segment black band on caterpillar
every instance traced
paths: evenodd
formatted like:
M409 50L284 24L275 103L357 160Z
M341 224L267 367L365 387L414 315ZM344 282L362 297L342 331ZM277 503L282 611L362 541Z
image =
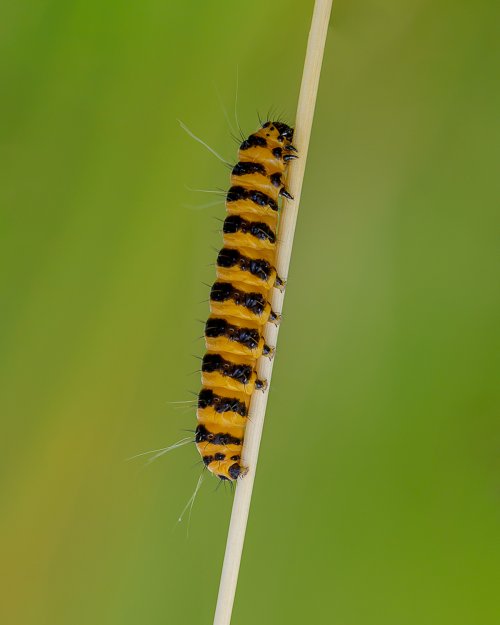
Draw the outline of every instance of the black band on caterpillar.
M213 407L215 411L219 413L228 412L234 412L243 417L247 416L247 407L245 403L237 399L239 398L221 396L213 392L213 390L207 388L203 388L198 395L198 408L202 409L204 408Z
M231 436L231 434L227 433L210 432L205 426L201 424L197 426L195 434L195 443L208 442L217 445L225 446L232 445L238 445L242 443L242 439L235 437Z
M230 377L244 384L248 384L251 378L253 371L252 365L235 364L225 359L219 354L208 353L203 357L202 364L202 372L220 372L222 375Z
M230 248L223 248L219 253L217 260L217 265L220 267L229 268L237 266L243 271L249 272L263 281L268 281L273 273L273 268L270 263L262 259L252 259L241 254L238 250ZM276 278L276 282L278 282L278 278Z
M261 315L264 311L267 302L265 298L261 293L255 292L246 292L239 290L229 283L221 282L215 282L211 290L210 297L211 301L220 302L231 300L237 305L242 306L248 309L256 315Z
M234 167L232 171L232 176L241 176L258 173L266 176L266 168L262 164L254 162L248 161L246 162L238 162ZM229 194L231 192L230 188Z
M276 242L276 236L272 229L264 222L257 222L246 220L237 215L230 215L224 220L223 231L226 234L233 234L241 231L244 234L249 234L258 239L262 240L267 240L273 244Z
M255 204L262 207L269 206L272 210L277 211L278 209L278 205L276 201L261 191L249 189L241 186L232 186L229 190L226 196L226 200L228 203L243 200L249 200Z

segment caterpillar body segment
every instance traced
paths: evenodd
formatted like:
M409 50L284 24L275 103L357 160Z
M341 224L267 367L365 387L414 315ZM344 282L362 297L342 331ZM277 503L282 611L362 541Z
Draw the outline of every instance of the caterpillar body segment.
M216 352L230 354L234 354L252 357L256 361L259 357L264 356L271 358L274 356L274 348L267 345L262 334L262 329L258 324L236 318L223 318L211 315L208 320L205 327L205 341L207 349Z
M264 325L269 319L274 320L276 317L267 298L268 294L267 289L260 288L240 282L228 282L216 281L211 289L210 296L210 305L211 313L220 316L227 315L256 322L260 325Z
M225 246L241 249L260 250L270 251L275 256L277 221L277 216L272 215L259 217L245 212L239 214L232 214L227 217L223 224L223 240Z
M218 434L222 431L226 431L234 437L242 438L246 424L250 397L238 392L230 391L227 392L227 397L220 394L224 389L224 387L217 387L213 389L203 388L199 395L198 404L198 420L200 424L214 426L220 426L219 431L214 434Z
M292 143L293 129L283 123L268 121L240 145L237 164L232 169L231 184L226 196L227 215L223 227L224 246L217 256L217 279L210 291L210 315L205 327L205 340L207 351L202 361L202 388L198 397L196 445L206 467L220 479L233 481L247 472L241 463L241 454L252 393L267 389L267 382L258 378L256 368L258 357L274 357L274 348L266 344L263 336L265 323L279 324L280 316L272 310L270 302L272 287L284 290L285 282L278 277L275 269L278 219L280 197L293 199L283 183L289 161L298 157Z
M223 387L250 395L256 390L265 390L268 382L258 379L254 367L254 359L233 354L231 357L215 352L207 352L202 361L202 385L205 387L214 388Z
M217 260L217 277L221 280L231 282L242 282L269 290L274 286L279 286L276 270L272 264L274 254L272 251L265 253L264 250L246 249L244 254L237 247L223 247L219 253Z

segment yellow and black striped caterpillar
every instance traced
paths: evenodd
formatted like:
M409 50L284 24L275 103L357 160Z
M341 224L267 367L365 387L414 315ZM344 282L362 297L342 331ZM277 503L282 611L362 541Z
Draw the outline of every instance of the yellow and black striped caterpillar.
M278 200L280 196L293 199L284 186L283 179L289 161L297 157L296 150L292 144L293 129L284 123L267 121L258 131L252 134L240 145L237 163L232 170L230 188L226 196L227 215L223 227L224 246L217 257L217 279L210 292L210 315L205 327L205 339L207 351L202 361L202 388L198 396L196 444L206 467L222 480L235 480L247 471L241 464L241 454L251 396L255 390L265 390L268 382L258 379L256 371L257 360L261 355L273 358L274 348L265 344L262 332L267 321L278 325L280 318L271 308L270 292L273 287L284 289L284 283L276 273L276 238L278 219Z

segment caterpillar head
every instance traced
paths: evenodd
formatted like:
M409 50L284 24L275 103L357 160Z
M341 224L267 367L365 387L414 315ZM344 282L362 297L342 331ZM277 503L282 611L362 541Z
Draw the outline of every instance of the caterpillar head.
M275 139L277 142L282 143L285 141L291 141L293 138L294 129L282 122L276 121L267 121L261 127L266 130L266 136L268 135Z

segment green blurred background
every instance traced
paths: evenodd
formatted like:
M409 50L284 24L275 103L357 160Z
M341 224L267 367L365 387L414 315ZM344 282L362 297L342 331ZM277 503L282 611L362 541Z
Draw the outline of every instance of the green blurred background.
M128 456L175 442L195 423L194 411L168 403L190 399L200 384L193 355L203 353L202 326L215 252L222 242L213 217L224 217L224 204L200 209L215 197L188 188L227 188L228 170L178 127L177 117L231 161L237 153L222 108L233 122L237 75L239 71L237 114L246 134L271 107L292 123L313 1L206 2L67 0L4 0L0 12L0 181L0 410L2 426L0 494L1 623L16 625L206 624L212 621L232 497L207 479L195 503L189 532L176 522L201 473L195 448L183 447L144 469L144 461L124 462ZM234 625L494 625L499 495L496 367L498 302L495 275L498 90L495 86L497 2L338 1L334 4L276 364L233 620Z

